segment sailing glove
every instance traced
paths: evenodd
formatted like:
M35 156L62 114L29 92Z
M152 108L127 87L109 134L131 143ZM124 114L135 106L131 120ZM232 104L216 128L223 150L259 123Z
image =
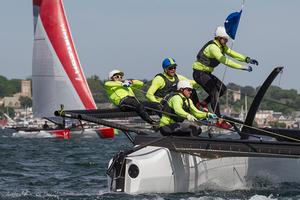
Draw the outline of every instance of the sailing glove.
M253 59L249 58L251 57L246 57L246 58L245 62L248 63L252 64L257 65L259 64L257 60Z
M124 80L124 82L122 84L123 87L130 87L132 83L130 80Z
M187 120L193 122L197 120L197 118L190 114L187 115Z
M208 119L216 119L217 117L217 115L212 113L208 113L207 116Z
M252 72L252 68L253 67L249 66L243 69L244 70L250 72Z

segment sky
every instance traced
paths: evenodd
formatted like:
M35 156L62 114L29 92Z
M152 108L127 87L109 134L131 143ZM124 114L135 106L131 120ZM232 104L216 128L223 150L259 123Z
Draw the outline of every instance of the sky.
M167 57L173 57L178 64L177 73L192 78L192 65L199 50L208 41L212 39L216 27L223 24L229 13L241 10L242 1L237 0L91 0L64 0L64 6L76 48L86 77L97 75L102 79L107 78L109 72L114 69L119 69L125 72L125 78L151 79L158 73L162 71L161 64L162 60ZM300 85L298 81L300 73L300 67L298 62L300 42L300 23L299 0L246 0L233 49L243 54L259 61L259 66L253 66L253 72L249 72L227 68L223 65L218 66L214 74L226 83L232 82L244 86L249 85L253 87L260 86L275 66L284 66L284 73L274 81L275 85L285 89L295 89L300 91ZM0 74L10 79L15 78L27 78L31 76L33 37L32 0L1 0L0 11L1 30L0 35Z

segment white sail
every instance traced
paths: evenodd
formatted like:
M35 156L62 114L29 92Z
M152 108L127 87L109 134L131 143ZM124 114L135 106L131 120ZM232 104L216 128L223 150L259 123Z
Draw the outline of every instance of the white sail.
M33 108L34 116L39 117L44 117L53 116L54 111L60 108L62 103L66 109L96 109L96 105L89 88L81 66L77 54L72 38L64 10L62 0L33 0L34 30L34 41L32 67Z

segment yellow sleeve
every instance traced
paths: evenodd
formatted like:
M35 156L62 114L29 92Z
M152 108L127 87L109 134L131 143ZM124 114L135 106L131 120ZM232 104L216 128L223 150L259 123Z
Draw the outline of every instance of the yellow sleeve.
M197 81L191 80L189 79L184 76L180 75L177 74L179 80L188 80L193 88L196 89L200 88L201 86L200 85L195 82Z
M154 102L160 103L161 99L161 98L155 96L155 92L159 89L163 87L164 81L162 77L160 76L156 76L152 81L152 82L146 94L146 97L149 101Z
M224 49L226 54L239 61L244 62L245 62L246 58L247 57L233 50L226 46Z
M211 44L213 45L209 45L209 51L211 55L221 63L235 69L242 69L244 68L241 64L237 63L232 60L228 59L227 57L223 55L220 49L217 45Z
M132 80L132 84L131 87L136 88L141 88L144 84L142 81L138 80Z
M208 114L207 112L203 112L197 109L193 103L191 99L189 99L190 105L190 110L193 115L197 118L199 119L203 119L207 118Z
M112 87L121 86L122 84L122 82L118 81L106 81L104 85L104 86L108 88Z

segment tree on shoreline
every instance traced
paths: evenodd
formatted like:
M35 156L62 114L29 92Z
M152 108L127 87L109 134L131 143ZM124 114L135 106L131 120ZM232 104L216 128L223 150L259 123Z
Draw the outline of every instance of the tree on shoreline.
M260 109L268 110L272 110L283 113L289 115L294 111L300 109L300 94L294 89L283 89L277 86L271 86L267 92L261 104ZM240 86L233 83L227 84L228 92L228 98L224 97L220 98L220 103L223 108L227 104L231 106L235 112L240 112L241 108L245 103L245 96L247 96L248 104L248 109L259 87L255 88L250 86ZM109 102L108 98L106 94L103 85L105 80L100 80L99 76L94 75L86 79L96 103L104 103ZM13 94L20 92L21 88L21 79L13 79L9 80L5 77L0 75L0 98L7 96L13 96ZM143 90L136 91L136 95L140 100L146 100L145 95L151 81L143 80L145 84L142 89ZM240 91L241 99L235 102L234 103L233 99L232 91ZM200 91L199 94L200 99L204 99L206 94ZM28 100L22 99L22 104L27 105L31 105Z

